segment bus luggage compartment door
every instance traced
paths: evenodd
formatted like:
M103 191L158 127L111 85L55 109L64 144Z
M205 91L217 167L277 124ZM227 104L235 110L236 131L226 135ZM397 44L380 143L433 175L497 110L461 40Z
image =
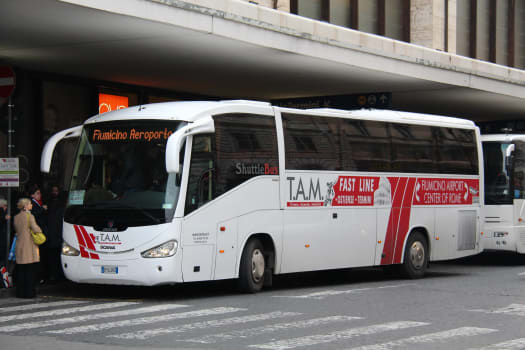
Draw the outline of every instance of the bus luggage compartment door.
M185 282L209 280L211 279L213 260L213 253L214 245L188 245L183 248L183 261L182 265L183 281Z

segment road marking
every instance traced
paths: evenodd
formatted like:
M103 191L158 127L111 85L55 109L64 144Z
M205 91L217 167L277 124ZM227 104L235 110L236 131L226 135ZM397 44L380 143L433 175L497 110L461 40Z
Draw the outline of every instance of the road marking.
M511 304L505 307L493 309L473 309L468 311L476 312L480 312L492 314L508 314L520 316L525 316L525 305L523 304Z
M63 306L77 304L81 304L88 303L88 301L79 301L69 300L67 301L45 302L39 303L35 303L22 305L9 307L4 307L0 308L0 313L16 312L23 311L39 309L49 307Z
M33 313L28 313L6 316L0 317L0 323L3 322L22 320L31 318L46 317L50 317L62 315L87 311L91 311L103 309L107 309L120 307L134 305L138 303L132 302L119 302L115 303L105 303L86 306L80 307L72 307L63 309L59 309L44 311Z
M218 320L213 320L177 326L175 327L153 329L108 336L109 337L124 339L139 339L143 340L162 335L174 333L180 333L196 329L206 329L214 327L226 326L231 325L250 322L261 321L272 319L301 315L301 313L293 312L284 312L279 311L263 314L251 315Z
M474 348L468 350L521 350L525 348L525 338L518 338L520 339L516 339L496 344L489 345L481 348Z
M428 344L438 342L446 342L452 338L463 337L467 337L496 332L498 330L485 328L469 327L460 328L417 336L407 338L389 342L352 348L349 350L388 350L397 347L406 347L407 345L418 344Z
M239 338L246 338L256 336L262 334L275 332L283 330L296 329L300 329L320 326L336 322L344 322L358 319L362 319L362 317L345 316L331 316L327 317L319 318L294 322L276 324L267 326L263 326L254 328L216 334L212 334L198 338L186 339L180 341L207 344Z
M429 325L429 323L406 321L397 321L388 323L348 329L327 334L320 334L283 340L261 344L251 345L248 347L276 350L281 350L327 343L334 342L339 340L348 339L364 335L369 335L383 332Z
M340 290L327 290L301 295L278 295L272 297L293 298L301 298L322 299L331 296L346 294L358 293L373 290L379 290L384 289L397 288L416 285L414 283L408 283L406 284L390 285L378 287L360 288L356 289Z
M177 313L157 316L145 317L128 320L126 320L81 326L58 330L47 331L42 333L65 334L72 334L93 332L100 331L104 331L112 328L133 326L138 325L150 324L158 322L163 322L178 319L216 315L236 312L240 311L244 311L247 309L228 307L217 307L219 308L205 309L181 313Z
M159 312L178 308L187 307L187 305L173 304L163 304L152 306L134 309L109 312L87 315L82 315L64 318L41 321L36 322L19 324L0 327L0 332L14 332L22 330L46 327L70 323L80 322L105 318L127 316L145 313L155 312Z

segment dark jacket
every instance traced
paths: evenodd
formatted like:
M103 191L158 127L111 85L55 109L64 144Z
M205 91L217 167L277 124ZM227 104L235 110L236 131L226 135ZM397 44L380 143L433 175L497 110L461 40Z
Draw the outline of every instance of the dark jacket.
M65 207L61 199L57 198L51 198L48 203L47 218L48 218L47 227L47 244L46 242L48 248L60 248L62 245L62 237L63 219Z
M31 212L31 213L35 218L37 224L42 230L42 231L46 236L46 238L48 234L47 225L48 220L47 217L47 210L44 209L36 200L32 199L31 200L31 201L33 205Z

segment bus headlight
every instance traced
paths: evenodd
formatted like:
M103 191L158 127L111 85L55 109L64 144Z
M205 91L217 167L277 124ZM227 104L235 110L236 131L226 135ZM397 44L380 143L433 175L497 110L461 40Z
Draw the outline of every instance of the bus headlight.
M178 242L174 240L172 240L155 247L141 253L142 258L162 258L169 257L173 256L176 252L178 246Z
M64 241L62 247L62 254L68 256L77 256L80 254L79 250L78 250L74 248Z

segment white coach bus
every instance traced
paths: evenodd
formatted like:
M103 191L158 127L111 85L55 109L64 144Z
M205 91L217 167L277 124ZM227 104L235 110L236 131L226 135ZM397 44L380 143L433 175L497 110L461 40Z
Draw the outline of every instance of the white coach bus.
M481 135L484 158L485 205L482 211L482 238L483 248L487 250L501 250L517 252L521 254L525 254L525 135L498 134L494 135Z
M55 144L62 138L80 136L64 220L62 263L67 279L82 283L152 285L237 278L242 291L255 292L271 284L272 275L294 272L397 264L409 278L422 278L429 262L473 255L480 251L479 212L480 208L482 156L478 130L472 122L453 118L378 110L345 111L324 109L301 110L277 107L262 102L241 101L177 102L138 106L94 116L81 126L63 131L53 136L44 147L40 170L48 173Z

